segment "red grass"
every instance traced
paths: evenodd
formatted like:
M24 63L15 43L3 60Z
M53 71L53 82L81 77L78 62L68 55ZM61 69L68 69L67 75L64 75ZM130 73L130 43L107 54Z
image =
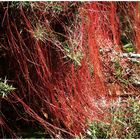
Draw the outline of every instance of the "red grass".
M105 76L103 72L104 68L99 51L100 47L104 45L106 40L109 40L106 48L112 48L121 51L120 47L115 48L115 46L120 44L119 18L116 13L116 3L112 2L91 2L85 6L83 11L80 11L82 15L82 24L80 27L82 38L81 47L84 51L84 56L81 61L82 65L76 68L74 64L70 63L65 64L65 60L61 59L64 55L64 51L63 47L59 43L57 46L51 43L50 44L39 41L35 39L33 34L34 30L32 23L25 13L21 6L20 9L20 17L24 23L23 29L23 33L20 32L18 23L13 20L5 10L5 12L3 20L3 24L6 24L5 31L8 44L4 44L9 48L9 53L14 60L13 65L15 68L15 79L18 86L18 92L14 92L11 96L11 103L13 99L18 101L23 107L25 112L35 120L38 121L41 126L54 137L56 137L56 133L62 132L68 134L73 137L85 131L87 124L87 119L91 120L96 119L103 119L103 115L101 111L96 107L93 101L94 98L98 99L99 98L104 97L108 98L108 88L105 82ZM87 62L88 58L94 69L92 78ZM136 33L137 40L138 46L137 44L138 51L140 50L139 35L138 29ZM136 26L139 27L139 14L137 11L136 20ZM53 45L57 48L54 53L55 55L51 54ZM47 20L44 13L40 13L44 18L43 22L46 22ZM103 40L102 44L101 46L100 38ZM114 86L114 90L117 86ZM60 128L63 126L64 124L64 128ZM87 44L87 48L85 47Z
M136 38L136 45L138 53L140 53L140 11L139 6L140 8L140 3L138 3L140 2L136 3L136 10L135 19L135 23L133 24L135 24Z

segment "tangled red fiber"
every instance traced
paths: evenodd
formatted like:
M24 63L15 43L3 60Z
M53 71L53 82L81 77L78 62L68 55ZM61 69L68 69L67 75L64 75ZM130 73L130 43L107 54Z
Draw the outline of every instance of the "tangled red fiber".
M82 23L79 31L82 35L82 42L80 47L84 50L84 55L81 61L81 66L75 67L74 64L69 62L65 65L64 55L64 49L62 45L56 43L53 47L52 41L45 42L34 38L34 27L32 24L31 18L27 16L22 6L20 6L19 11L20 18L17 23L9 13L8 8L3 9L4 11L2 24L7 41L2 44L9 50L6 52L9 56L9 60L14 70L13 78L17 87L17 90L9 95L8 100L15 108L20 104L22 108L30 117L22 116L25 120L32 119L36 120L52 137L57 138L56 134L64 133L66 135L73 137L86 131L87 125L87 121L97 119L102 120L105 113L100 111L94 103L93 99L100 99L104 97L108 99L108 95L109 89L106 84L104 72L103 73L104 68L100 53L99 51L100 47L111 48L121 53L120 42L119 18L117 15L117 6L115 2L89 2L82 7L79 11L81 15L81 19ZM140 33L138 29L140 25L139 20L140 16L138 6L137 6L135 19L136 31L136 40L138 53L140 50ZM50 28L45 15L46 14L39 10L40 20L41 22L46 29ZM91 72L87 60L91 62L90 68L93 66L93 76L91 76ZM105 40L109 40L111 43L105 46ZM20 26L23 26L23 32L20 31ZM38 2L38 6L42 6L42 3ZM17 118L21 117L20 112ZM118 87L114 85L114 89Z
M136 6L136 10L135 19L135 23L133 24L135 24L136 38L136 45L138 53L140 53L140 31L139 33L140 25L140 12L139 11L140 3L137 3Z

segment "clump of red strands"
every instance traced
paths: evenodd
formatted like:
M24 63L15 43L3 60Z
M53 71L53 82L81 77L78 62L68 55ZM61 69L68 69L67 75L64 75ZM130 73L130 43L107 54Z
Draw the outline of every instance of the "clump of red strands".
M54 138L73 137L85 132L87 127L87 120L103 119L105 112L100 111L94 102L94 99L98 100L104 98L109 99L109 88L106 83L104 71L104 67L99 50L102 48L111 48L121 53L120 44L119 18L117 15L117 4L114 2L96 2L84 3L79 9L78 22L75 21L76 16L74 16L72 12L73 18L72 20L74 28L70 25L66 25L62 20L66 15L60 20L59 19L62 8L67 8L64 1L61 7L61 1L59 7L51 7L55 12L59 11L59 16L54 16L52 22L50 15L48 18L48 12L42 9L47 6L47 2L41 3L42 2L34 3L31 2L32 8L29 5L28 13L26 7L21 4L16 7L16 13L13 13L12 8L10 9L7 4L3 3L1 12L3 16L1 24L1 28L4 32L5 40L1 43L5 48L5 52L10 65L10 69L7 75L10 79L14 80L14 84L17 89L9 95L7 100L15 110L17 114L16 119L32 122L37 121L40 126L42 126L47 134ZM60 28L55 26L60 26L63 32L57 32L58 28ZM139 32L137 32L136 39L139 47L138 37ZM114 89L118 89L118 86L114 85ZM136 16L136 22L139 18L139 15ZM59 23L57 24L53 21L55 20ZM57 39L61 37L63 41ZM24 111L26 115L21 115ZM139 26L138 22L134 23ZM70 2L66 4L70 6Z

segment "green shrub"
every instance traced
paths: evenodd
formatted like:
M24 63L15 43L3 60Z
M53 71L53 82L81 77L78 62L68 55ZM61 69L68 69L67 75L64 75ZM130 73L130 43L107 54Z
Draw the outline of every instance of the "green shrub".
M106 119L108 123L94 121L89 125L89 129L87 131L87 138L129 138L140 138L140 102L136 99L133 97L126 99L128 100L122 101L121 100L120 106L117 107L113 105L112 104L108 110L110 114L109 118Z

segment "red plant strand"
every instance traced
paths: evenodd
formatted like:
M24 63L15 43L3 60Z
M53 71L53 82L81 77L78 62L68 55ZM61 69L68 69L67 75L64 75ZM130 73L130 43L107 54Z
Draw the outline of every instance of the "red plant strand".
M101 96L107 95L107 91L104 84L104 79L102 71L102 67L101 65L99 53L99 49L96 43L95 36L95 27L96 23L98 26L98 15L95 13L89 11L88 16L89 16L89 20L88 35L88 44L90 56L90 58L93 64L94 71L95 83L96 89L100 89L97 92L98 95ZM90 8L92 8L89 10L96 9L96 3L92 3L94 4L90 4Z
M137 2L136 5L136 9L135 20L135 24L134 22L135 26L136 38L136 44L137 52L140 53L140 11L139 6L140 8L140 2Z

